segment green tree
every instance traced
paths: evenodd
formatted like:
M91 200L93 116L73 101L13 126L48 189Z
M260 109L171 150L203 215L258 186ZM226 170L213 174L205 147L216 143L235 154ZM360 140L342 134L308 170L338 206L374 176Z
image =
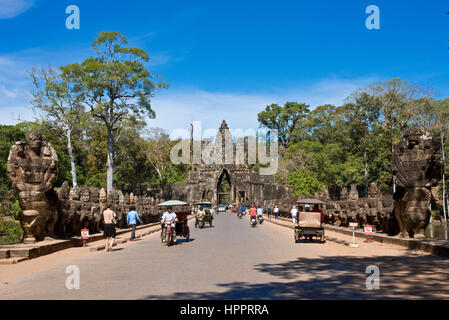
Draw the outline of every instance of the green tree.
M261 127L265 127L272 130L277 130L279 142L284 149L288 147L292 140L296 139L296 141L300 140L306 133L306 129L304 120L309 112L309 107L307 104L294 102L286 102L283 107L276 104L272 104L267 106L264 111L260 112L258 115L258 120Z
M297 171L292 171L288 176L288 183L293 189L293 195L313 195L324 187L324 184L320 183L315 174L308 170L301 170Z
M33 93L32 105L36 108L44 112L45 120L54 128L62 128L62 130L57 130L64 139L66 139L68 155L70 160L72 181L73 186L78 186L77 175L74 154L73 156L72 137L74 131L78 131L81 122L84 115L84 108L82 104L82 97L79 85L60 72L51 68L38 70L34 67L30 73L35 89Z
M158 76L152 74L144 65L149 59L147 52L141 49L132 47L124 47L127 43L126 37L119 32L110 32L104 31L99 33L92 45L98 56L88 58L80 64L74 64L61 67L65 77L75 82L83 92L84 102L88 107L92 116L103 122L107 132L107 189L108 193L113 191L114 147L117 139L120 135L123 121L130 116L141 118L145 116L155 118L155 113L151 106L150 101L156 88L166 87L165 83L155 81Z

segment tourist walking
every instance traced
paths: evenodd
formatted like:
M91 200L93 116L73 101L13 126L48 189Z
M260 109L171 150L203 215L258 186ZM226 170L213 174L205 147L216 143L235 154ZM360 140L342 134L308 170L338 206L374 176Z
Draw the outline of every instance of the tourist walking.
M115 220L116 216L115 212L111 210L112 203L108 204L106 210L105 209L103 213L104 225L104 233L103 237L105 238L105 251L112 251L113 243L114 245L114 240L116 235L115 226Z
M268 204L267 209L267 215L269 220L271 220L271 210L272 212L270 204Z
M127 215L127 222L128 226L132 228L132 230L130 240L131 241L135 240L135 233L137 222L143 223L138 214L135 210L137 209L133 206L130 207L130 211Z
M297 219L297 215L298 211L294 205L293 207L290 213L291 213L293 223L296 224Z
M275 219L278 219L279 215L279 209L277 205L276 205L274 209Z

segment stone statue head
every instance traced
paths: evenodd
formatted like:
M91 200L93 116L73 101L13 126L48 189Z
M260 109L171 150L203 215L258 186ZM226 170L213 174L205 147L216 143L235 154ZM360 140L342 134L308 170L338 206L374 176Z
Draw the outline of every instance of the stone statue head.
M373 182L369 185L368 192L368 197L371 198L376 198L380 196L380 193L376 183L374 182Z
M30 132L26 136L26 140L29 146L34 153L39 156L41 152L41 149L43 145L46 141L46 139L42 134Z
M357 188L355 184L354 184L350 186L352 187L351 188L349 194L349 200L358 200L359 196Z
M111 197L113 204L119 204L119 195L115 190L113 193L112 191Z
M59 187L58 194L58 198L61 199L67 199L69 198L69 194L70 190L69 185L67 181L64 181L64 182L60 188Z
M103 187L100 191L99 198L100 203L106 203L107 201L107 196L106 192L104 188Z
M130 196L127 192L124 197L125 204L129 205L130 203Z
M69 195L70 200L79 200L81 196L81 191L79 187L78 186L74 186L71 190L70 193L70 197Z
M125 196L124 196L122 191L120 191L118 192L119 198L119 204L121 204L121 205L125 203Z
M98 191L99 190L95 188L91 190L91 200L95 203L99 203L99 200L100 196Z
M132 192L129 197L130 203L130 204L134 204L135 202L135 197Z
M86 187L82 189L81 196L81 200L84 202L89 202L91 197L90 190L88 187Z

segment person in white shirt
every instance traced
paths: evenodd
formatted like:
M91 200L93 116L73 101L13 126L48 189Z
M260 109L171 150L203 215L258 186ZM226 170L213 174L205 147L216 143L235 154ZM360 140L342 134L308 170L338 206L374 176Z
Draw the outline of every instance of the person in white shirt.
M259 206L257 206L257 215L258 217L263 215L263 208Z
M174 223L176 227L177 217L175 212L172 212L172 207L170 206L168 206L167 210L162 216L161 220L162 228L165 228L165 222L169 222L170 221Z
M293 223L296 224L297 215L298 211L294 205L293 207L290 213L291 213Z
M276 205L274 209L275 218L278 219L279 215L279 209L277 205Z

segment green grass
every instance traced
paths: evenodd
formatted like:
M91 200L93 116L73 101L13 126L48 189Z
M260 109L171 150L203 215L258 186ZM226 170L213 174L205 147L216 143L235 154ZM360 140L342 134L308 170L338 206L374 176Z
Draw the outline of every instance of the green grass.
M19 222L17 221L12 221L4 220L0 219L0 245L5 244L16 243L21 241L23 235L23 231L21 226Z

